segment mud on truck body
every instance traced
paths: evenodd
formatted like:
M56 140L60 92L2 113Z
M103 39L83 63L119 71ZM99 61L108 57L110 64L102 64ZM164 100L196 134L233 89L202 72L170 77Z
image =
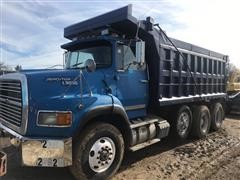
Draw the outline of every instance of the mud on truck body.
M226 94L226 75L225 68L227 60L227 56L172 38L168 38L158 25L153 23L153 19L149 17L145 20L138 20L132 16L131 5L119 9L70 26L64 29L64 37L72 41L61 46L66 51L65 55L66 67L62 70L32 70L0 76L0 127L13 136L12 142L19 145L22 149L22 159L23 165L30 166L70 167L72 173L78 179L103 179L111 177L116 173L122 161L124 153L137 150L157 142L170 134L174 134L174 140L183 140L192 135L198 138L208 135L209 129L218 130L224 118L224 109Z

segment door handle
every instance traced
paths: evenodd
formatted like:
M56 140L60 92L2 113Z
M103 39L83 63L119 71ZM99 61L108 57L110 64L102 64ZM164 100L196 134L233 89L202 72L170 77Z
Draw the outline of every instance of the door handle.
M117 75L114 75L113 79L116 81L117 81L121 78Z
M140 80L141 83L148 83L150 81L148 80Z

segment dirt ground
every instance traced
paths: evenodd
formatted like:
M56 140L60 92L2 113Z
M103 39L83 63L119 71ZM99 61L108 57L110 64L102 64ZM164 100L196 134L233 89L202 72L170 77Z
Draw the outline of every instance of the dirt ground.
M149 179L147 180L164 179L178 179L182 180L187 179L218 179L223 180L230 179L237 180L240 176L240 115L233 114L228 116L224 122L223 127L220 131L209 134L207 138L200 140L190 140L182 144L166 139L156 144L136 152L127 152L125 156L124 160L120 169L113 179L114 180L131 180L135 179L142 180ZM8 139L4 138L0 138L0 145L8 155L8 174L0 179L5 180L25 180L40 179L51 180L55 179L60 180L66 179L69 180L73 179L67 168L39 168L21 167L19 154L17 149L12 147L8 147Z

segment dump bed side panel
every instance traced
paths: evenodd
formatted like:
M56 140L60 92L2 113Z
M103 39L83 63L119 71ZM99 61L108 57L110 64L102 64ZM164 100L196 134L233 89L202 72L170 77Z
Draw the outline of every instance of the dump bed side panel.
M159 89L159 100L161 106L172 104L182 103L187 102L192 102L204 99L209 99L216 98L225 97L226 87L226 60L224 56L217 55L219 57L199 53L198 52L179 48L185 58L182 58L176 50L171 46L165 44L161 44L160 50L160 54Z

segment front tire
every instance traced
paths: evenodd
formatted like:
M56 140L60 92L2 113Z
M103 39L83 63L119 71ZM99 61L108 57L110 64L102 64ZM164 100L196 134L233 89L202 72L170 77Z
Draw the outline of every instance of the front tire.
M113 176L116 172L120 166L123 158L124 150L124 143L122 135L118 129L112 125L107 123L95 123L88 126L84 131L75 141L76 141L74 145L73 152L73 164L70 169L75 178L80 180L89 179L107 179Z

